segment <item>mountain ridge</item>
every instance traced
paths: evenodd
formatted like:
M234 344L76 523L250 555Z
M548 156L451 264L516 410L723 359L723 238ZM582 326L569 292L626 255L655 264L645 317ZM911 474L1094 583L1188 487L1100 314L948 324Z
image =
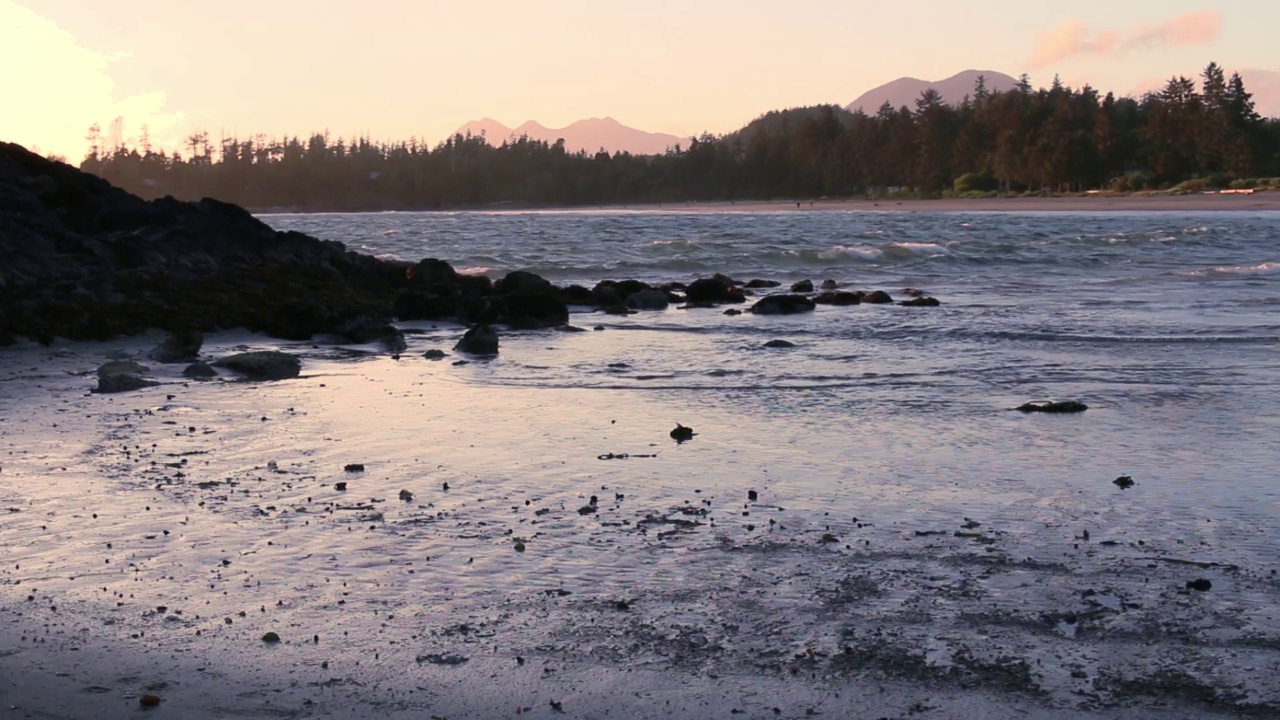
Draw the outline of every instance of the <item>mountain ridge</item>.
M937 91L945 103L954 105L960 103L966 95L972 96L978 78L983 76L988 91L993 93L1013 90L1019 81L1006 74L990 70L975 70L969 69L939 81L928 81L906 76L891 81L866 91L844 108L850 112L862 111L867 114L874 114L887 102L895 109L905 106L914 109L915 101L930 87Z
M528 120L513 129L491 118L484 118L466 123L455 134L482 136L491 144L497 146L509 139L525 136L529 139L554 143L563 138L566 151L594 153L601 150L608 152L626 152L637 155L661 154L678 144L687 145L688 139L669 134L648 132L627 126L610 116L588 118L576 121L562 128L550 128L534 120Z

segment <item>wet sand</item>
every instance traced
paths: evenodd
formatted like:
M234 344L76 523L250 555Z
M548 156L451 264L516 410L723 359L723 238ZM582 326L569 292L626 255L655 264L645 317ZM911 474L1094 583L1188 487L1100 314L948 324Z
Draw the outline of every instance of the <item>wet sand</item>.
M980 199L894 200L826 199L798 202L793 200L766 201L669 203L660 205L626 206L631 210L683 210L705 212L775 212L788 211L889 212L948 212L1073 213L1112 212L1195 212L1218 211L1271 212L1280 211L1280 191L1265 191L1252 194L1083 196L1057 197L1019 197Z
M143 693L162 698L154 713L170 717L680 717L1105 718L1262 717L1280 711L1280 584L1271 567L1229 541L1237 530L1193 518L1171 535L1149 536L1130 526L1105 492L1084 516L1062 498L1038 498L1004 480L1001 494L973 505L982 522L889 488L867 487L854 509L806 489L799 437L775 430L754 455L731 429L759 429L727 411L699 407L695 442L677 447L666 437L673 420L689 417L660 399L614 392L486 386L486 364L425 361L423 350L451 345L458 328L416 332L400 361L370 349L293 344L234 334L212 339L205 352L216 357L239 347L283 348L304 357L303 377L278 383L190 382L177 376L181 366L151 366L162 386L120 395L91 395L96 365L110 358L140 357L156 337L109 343L7 348L0 355L0 541L6 550L0 583L0 703L23 718L132 717ZM532 333L505 341L513 354L556 344L562 353L588 352L604 333ZM1211 579L1210 593L1188 589L1188 579Z

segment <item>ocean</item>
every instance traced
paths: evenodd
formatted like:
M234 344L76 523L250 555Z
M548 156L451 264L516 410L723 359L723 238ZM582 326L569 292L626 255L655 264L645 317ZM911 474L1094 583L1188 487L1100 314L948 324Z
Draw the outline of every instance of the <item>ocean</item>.
M94 367L108 357L140 356L155 338L15 348L0 373L0 503L12 508L0 535L12 561L0 573L0 606L85 665L128 665L126 688L160 676L193 716L443 716L722 717L1261 717L1280 712L1280 477L1280 223L1269 213L971 213L633 211L264 215L262 220L388 258L442 258L464 273L534 272L560 285L627 279L686 282L718 272L740 279L833 281L846 290L924 291L941 306L855 305L781 317L677 307L619 317L574 307L569 323L580 330L503 331L496 359L465 358L451 349L464 328L447 323L404 323L409 349L395 358L376 346L291 343L235 331L207 339L207 356L244 348L278 348L303 357L303 377L279 383L185 382L175 371L153 368L165 385L119 396L89 395ZM1025 415L1013 408L1035 400L1081 400L1087 412ZM682 444L668 436L678 422L697 434Z

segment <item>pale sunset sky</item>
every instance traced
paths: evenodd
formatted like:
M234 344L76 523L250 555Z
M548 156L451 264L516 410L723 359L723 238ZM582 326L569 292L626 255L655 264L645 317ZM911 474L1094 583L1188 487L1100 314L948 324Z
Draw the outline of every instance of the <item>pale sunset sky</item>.
M0 138L79 161L85 153L86 128L97 121L106 133L114 118L124 117L124 137L132 142L146 123L156 145L175 147L196 128L231 135L303 135L327 129L336 137L363 133L380 140L418 138L434 145L469 120L491 117L513 127L531 118L553 128L587 117L609 116L639 129L682 135L731 132L768 110L823 103L847 104L867 89L905 75L936 81L968 68L1030 74L1035 85L1047 85L1057 72L1066 83L1138 95L1177 73L1195 77L1210 60L1228 69L1280 73L1280 3L1275 0L1083 0L1043 4L1022 0L871 2L856 0L492 0L477 2L374 0L343 4L282 0L0 0Z

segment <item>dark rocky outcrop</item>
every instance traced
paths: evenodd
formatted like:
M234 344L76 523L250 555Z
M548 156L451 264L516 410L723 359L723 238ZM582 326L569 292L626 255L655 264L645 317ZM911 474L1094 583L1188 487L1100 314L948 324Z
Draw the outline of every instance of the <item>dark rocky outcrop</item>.
M839 306L844 306L860 304L863 299L863 293L859 292L837 291L830 291L821 293L814 297L813 301L818 304L823 304Z
M796 293L812 292L814 290L814 286L811 280L808 279L796 282L791 285L791 292Z
M801 295L789 294L778 294L764 297L748 309L752 312L758 314L792 314L812 311L816 308L814 301Z
M687 303L691 305L696 305L702 303L710 303L733 302L740 303L745 301L745 295L732 279L719 273L710 278L703 278L696 280L688 285L685 291Z
M626 298L626 307L637 310L662 310L667 308L670 302L668 295L664 292L656 289L648 288L632 294Z
M453 348L458 351L474 355L496 355L499 351L499 338L497 334L489 325L481 323L470 328Z
M254 351L235 354L214 361L213 365L226 368L242 375L247 379L259 381L281 380L298 377L301 367L301 361L295 356L279 351Z
M149 357L156 362L167 364L190 363L197 359L203 344L203 334L192 330L180 330L170 334L158 345L149 352Z
M863 295L861 302L867 304L891 304L893 301L892 297L886 292L882 290L876 290Z
M113 361L100 366L97 370L98 386L94 391L100 393L115 393L131 391L158 385L158 382L142 377L149 369L138 363L130 361Z
M910 307L936 307L942 305L936 298L924 296L920 296L906 301L900 302L899 305Z

